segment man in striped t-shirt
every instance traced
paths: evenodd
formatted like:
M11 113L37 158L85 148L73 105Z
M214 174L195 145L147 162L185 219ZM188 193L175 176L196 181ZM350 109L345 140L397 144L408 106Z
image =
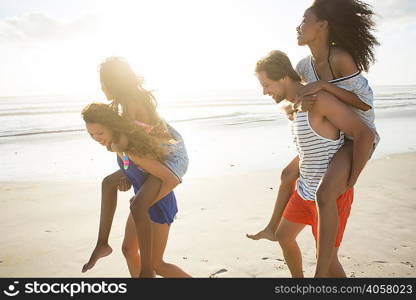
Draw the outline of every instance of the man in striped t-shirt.
M353 138L353 154L352 165L346 192L336 199L336 205L325 205L319 208L320 215L333 219L336 215L334 224L321 220L320 233L326 231L331 233L332 227L337 226L336 236L324 235L328 240L332 238L335 242L334 248L339 248L350 211L353 198L353 186L371 154L374 138L374 133L362 120L343 103L327 92L321 91L316 94L317 101L309 111L303 111L300 107L292 122L292 131L299 158L299 177L296 183L296 187L287 203L275 203L283 211L283 217L279 225L277 237L282 249L287 264L293 277L302 277L302 260L299 248L296 242L296 237L306 225L311 225L313 233L318 246L318 215L316 206L317 194L317 189L334 155L344 143L344 132ZM293 68L287 55L280 51L273 51L256 64L256 74L265 94L269 95L278 103L285 99L295 103L303 87L297 74ZM327 259L338 263L337 251L332 251L330 257L320 257L318 252L318 264L320 259ZM331 228L321 228L327 226Z

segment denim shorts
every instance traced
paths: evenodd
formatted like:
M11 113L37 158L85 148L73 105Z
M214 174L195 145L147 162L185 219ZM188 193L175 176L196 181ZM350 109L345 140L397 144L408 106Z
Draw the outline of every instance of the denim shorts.
M182 137L177 130L173 128L170 124L166 123L169 131L176 141L175 143L171 144L164 144L168 149L168 154L167 158L164 163L178 178L182 183L182 179L186 172L188 167L189 160L184 142Z

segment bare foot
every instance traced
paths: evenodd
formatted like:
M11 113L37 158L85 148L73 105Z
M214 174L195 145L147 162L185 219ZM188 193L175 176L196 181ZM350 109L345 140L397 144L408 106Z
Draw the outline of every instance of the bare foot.
M252 235L246 234L247 237L253 240L267 239L268 240L273 241L277 241L275 234L269 227L266 227L266 228L257 233L258 234Z
M82 269L82 273L84 273L88 270L94 267L95 264L99 259L109 255L112 253L112 248L107 244L103 245L97 245L94 250L88 262L84 265Z

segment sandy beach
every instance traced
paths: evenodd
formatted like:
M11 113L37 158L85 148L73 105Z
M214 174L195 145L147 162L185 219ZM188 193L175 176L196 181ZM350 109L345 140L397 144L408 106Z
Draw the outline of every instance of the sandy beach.
M234 118L172 123L185 139L190 159L189 169L182 184L175 189L179 210L171 229L165 256L166 260L177 264L194 277L291 277L278 244L267 241L253 241L245 237L246 233L256 233L267 224L273 208L282 168L296 155L289 133L287 120L279 114L277 107L271 105L270 120ZM120 194L110 238L114 253L98 262L94 268L86 273L81 273L81 268L87 261L95 245L98 232L101 182L102 178L117 169L115 155L96 143L83 131L61 133L53 133L1 138L0 143L2 170L0 174L0 210L1 214L0 239L0 277L130 277L121 249L125 224L129 211L128 201L132 195L132 190ZM377 125L381 138L379 146L358 180L353 207L340 250L341 261L349 277L416 277L416 221L414 217L416 192L416 142L414 133L416 109L412 106L402 109L378 109L377 114ZM310 228L306 227L298 239L303 255L305 276L313 277L315 264L315 245Z
M334 140L328 121L364 146L364 132L345 111L344 105L350 105L381 138L356 183L352 207L338 255L347 276L350 283L366 278L387 278L386 282L414 281L408 285L382 286L370 279L359 289L361 295L414 293L416 286L416 85L414 52L416 48L416 1L335 0L267 1L79 1L24 1L2 0L0 5L0 280L4 281L3 293L8 296L23 293L21 282L28 278L56 281L69 278L79 281L83 291L66 293L69 285L44 285L48 290L25 289L25 294L60 295L64 297L125 294L119 286L115 292L103 287L112 278L131 278L122 247L134 189L117 193L117 206L109 238L112 253L107 247L99 247L92 258L109 253L84 273L97 242L100 221L102 189L110 199L114 193L101 187L104 179L118 170L117 155L107 149L117 149L163 181L161 192L174 181L166 169L145 159L161 153L156 144L160 142L170 148L163 163L182 181L174 190L178 211L171 226L163 260L178 266L193 278L249 278L249 282L264 282L250 278L270 278L272 288L247 290L244 284L229 292L261 300L270 295L300 294L298 285L295 290L279 288L278 284L291 276L278 241L248 239L266 227L274 209L282 171L300 152L310 151L302 167L307 181L313 184L325 170L329 156L321 152L321 140L332 158L342 139ZM297 237L302 254L304 278L314 278L316 266L316 243L309 225ZM155 271L166 276L185 273L160 261L168 226L153 227L152 263ZM191 284L173 289L148 284L150 295L132 280L137 291L130 290L130 294L154 296L160 291L183 296L196 285ZM93 102L110 104L119 114L140 127L139 132L107 113L93 108L89 119L86 107ZM287 105L279 99L303 100L296 110L313 111L292 123L284 111ZM130 238L124 248L132 273L137 273L136 242ZM304 295L356 293L358 285L349 290L312 289L310 284ZM225 298L222 288L201 287L192 295L211 294L213 298ZM163 121L174 128L171 133L179 144L166 142ZM144 227L142 206L140 202L134 211L137 224ZM107 278L96 285L83 285L87 278ZM156 181L149 182L146 202L158 186ZM189 161L186 173L182 176L184 157L185 147ZM151 241L144 231L139 239L142 246ZM146 261L141 276L152 275ZM335 263L330 274L343 274ZM352 162L361 161L355 147ZM291 255L297 248L287 238ZM295 226L288 225L284 232L295 232ZM345 104L337 105L328 92ZM160 140L150 139L143 134L159 136ZM296 147L292 133L296 133L299 141ZM210 283L231 281L207 279ZM134 229L129 228L128 237L134 236ZM158 209L159 216L167 212ZM119 147L105 147L114 143Z
M95 268L84 274L80 272L95 244L99 214L99 182L72 182L61 184L54 182L1 182L0 208L2 212L0 270L0 277L129 277L121 250L124 225L128 211L127 203L130 193L119 193L119 202L110 239L114 251L110 256L99 261ZM246 238L245 234L261 229L269 218L274 201L279 178L279 170L268 170L245 174L188 179L176 190L180 211L172 227L165 258L177 264L196 277L290 277L278 244L268 241L253 241ZM416 153L389 156L369 162L356 187L356 197L340 251L341 261L349 277L416 277L416 243L414 235L416 228L414 216L416 205L412 200L416 198L416 185L414 181L416 169ZM307 226L298 239L304 258L304 276L313 276L315 261L314 242L310 230Z

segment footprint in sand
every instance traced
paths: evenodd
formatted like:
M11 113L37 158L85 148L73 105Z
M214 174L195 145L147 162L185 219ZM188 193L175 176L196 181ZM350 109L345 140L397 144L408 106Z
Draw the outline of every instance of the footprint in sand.
M227 272L229 270L225 269L221 269L217 271L216 272L211 274L209 277L210 278L216 278L216 275Z
M403 264L408 266L412 268L416 268L415 267L411 262L400 262Z

